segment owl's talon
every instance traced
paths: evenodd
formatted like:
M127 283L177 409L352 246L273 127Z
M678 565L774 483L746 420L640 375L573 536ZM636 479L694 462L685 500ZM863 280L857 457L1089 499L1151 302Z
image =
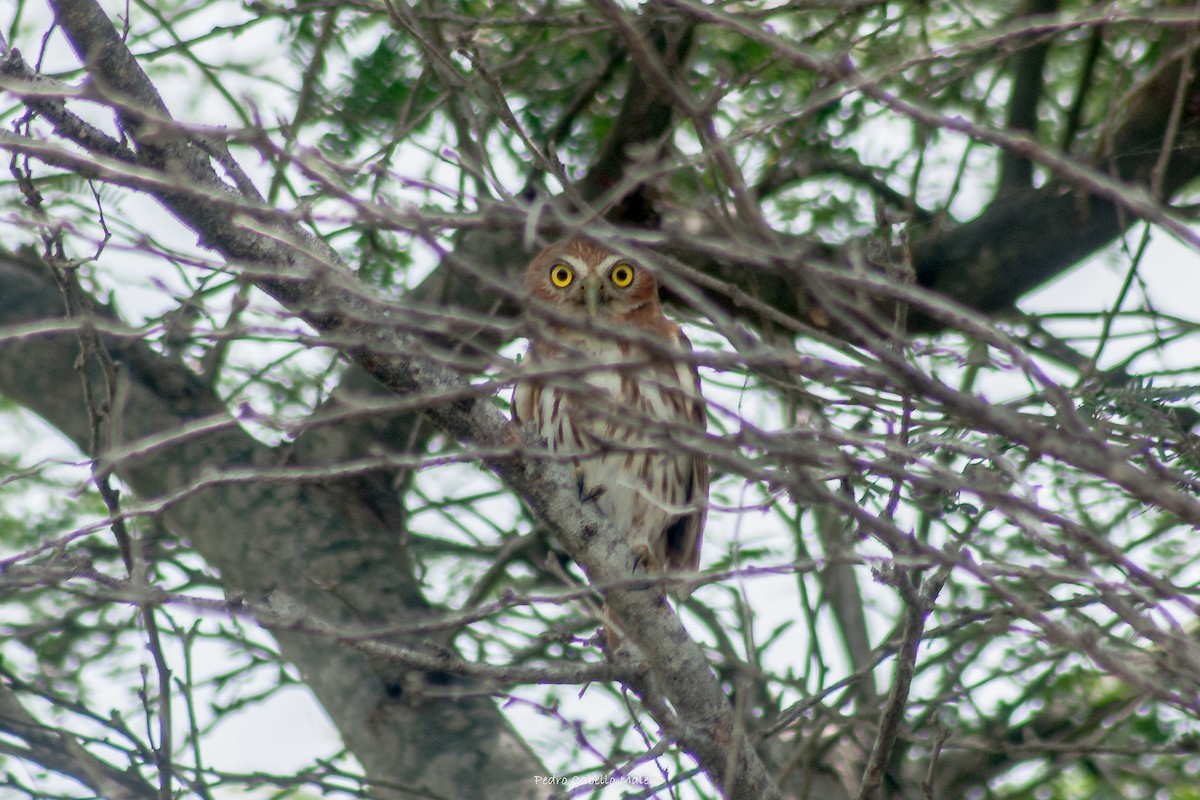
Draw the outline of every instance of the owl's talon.
M650 549L647 545L635 545L632 547L635 556L633 566L631 572L637 572L638 568L642 567L644 571L649 572L652 559L652 553Z
M601 484L589 490L586 486L585 481L585 476L583 470L577 467L575 471L576 475L577 487L578 494L581 502L594 501L607 491L605 486Z
M605 486L599 485L586 492L581 489L580 497L582 502L594 501L604 494L607 490Z

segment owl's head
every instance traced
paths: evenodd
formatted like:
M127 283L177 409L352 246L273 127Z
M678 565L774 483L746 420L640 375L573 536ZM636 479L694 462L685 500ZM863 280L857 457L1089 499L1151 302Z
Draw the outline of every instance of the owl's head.
M577 237L549 246L536 257L526 272L525 283L531 294L564 313L610 321L626 318L637 311L658 309L658 290L655 278L634 260L588 239Z

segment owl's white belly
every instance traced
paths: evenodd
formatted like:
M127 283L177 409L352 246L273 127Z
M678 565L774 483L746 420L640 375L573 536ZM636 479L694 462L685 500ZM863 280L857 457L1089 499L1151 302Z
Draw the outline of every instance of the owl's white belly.
M669 364L647 364L644 357L626 353L615 342L597 343L593 340L585 363L598 365L585 373L546 380L535 407L532 422L554 453L576 456L586 492L602 490L595 500L601 510L625 533L630 545L650 557L649 569L661 569L666 559L664 530L689 508L687 494L693 468L691 456L673 446L673 426L688 420L688 403L696 394L693 380L686 371ZM622 369L620 364L641 361L638 365ZM564 369L580 361L563 362Z

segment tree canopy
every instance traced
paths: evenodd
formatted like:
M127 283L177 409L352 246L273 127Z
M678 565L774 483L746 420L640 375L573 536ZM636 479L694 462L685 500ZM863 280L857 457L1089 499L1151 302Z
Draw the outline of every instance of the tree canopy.
M738 2L275 0L18 0L0 16L1 147L9 157L0 232L0 785L14 797L264 797L1197 798L1199 711L1197 373L1195 178L1200 174L1200 19L1191 5L1169 2L783 0ZM529 313L520 275L543 245L583 232L655 270L669 311L691 337L709 406L707 434L649 431L658 444L707 457L714 475L701 567L689 600L666 603L663 579L637 577L623 533L580 495L570 466L509 417L509 396L538 313ZM330 735L289 724L294 708L320 708ZM229 743L246 718L272 730L263 740Z

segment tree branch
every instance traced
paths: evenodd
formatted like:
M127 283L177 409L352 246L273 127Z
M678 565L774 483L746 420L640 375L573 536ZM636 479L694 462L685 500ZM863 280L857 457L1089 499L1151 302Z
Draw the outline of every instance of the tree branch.
M695 25L676 15L649 15L636 30L613 4L598 1L601 12L623 32L626 49L632 51L630 72L621 108L609 134L578 188L581 196L591 203L603 198L627 179L630 167L648 160L646 155L638 152L639 148L655 147L657 158L661 156L664 141L676 117L678 99L673 90L674 82L679 78L692 46ZM644 183L619 198L607 198L619 201L609 210L608 219L613 222L645 227L656 227L659 220L653 193Z
M7 742L0 746L0 750L37 763L50 770L70 777L92 790L97 796L119 800L157 800L159 794L156 788L144 782L136 772L121 770L89 754L69 732L39 722L21 703L15 692L4 680L0 680L0 728L10 736L24 742L28 749L22 751Z
M1044 65L1049 51L1049 40L1036 34L1031 37L1020 37L1012 45L1021 48L1011 64L1013 79L1007 114L1006 127L1010 130L1036 134L1039 107L1042 94ZM1006 149L1001 155L997 194L1002 194L1031 188L1033 180L1033 165L1030 160ZM1017 16L1022 19L1043 14L1052 14L1058 10L1059 0L1026 0Z

